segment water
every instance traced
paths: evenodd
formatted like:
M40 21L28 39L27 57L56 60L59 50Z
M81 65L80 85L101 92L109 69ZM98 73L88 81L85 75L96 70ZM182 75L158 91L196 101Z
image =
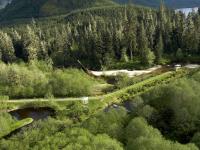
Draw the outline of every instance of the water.
M190 13L194 11L195 12L199 11L198 10L198 7L193 7L195 8L186 8L176 9L176 12L179 12L180 11L186 15L186 16Z
M21 120L27 118L31 118L35 120L38 120L48 118L49 116L53 116L55 112L53 109L45 107L41 107L43 108L28 108L20 109L13 111L10 112L10 114L18 120Z

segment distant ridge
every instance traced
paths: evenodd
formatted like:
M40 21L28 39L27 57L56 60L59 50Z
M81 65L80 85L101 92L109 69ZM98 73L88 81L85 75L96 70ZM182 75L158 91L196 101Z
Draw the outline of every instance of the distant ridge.
M0 0L0 9L3 9L6 5L12 1L13 0Z
M111 0L14 0L2 10L0 16L0 20L7 20L21 18L27 18L36 17L49 16L62 14L67 13L73 10L97 6L101 6L105 5L106 6L111 5L115 5L116 3Z
M0 21L5 21L9 20L25 18L40 17L56 15L65 14L70 12L74 10L87 8L101 6L109 6L122 4L131 3L136 4L153 7L158 7L160 4L160 0L12 0L13 1L9 4L3 9L1 9L0 14ZM164 0L164 2L168 7L173 8L181 8L196 7L200 6L200 0ZM11 0L0 0L0 7L2 7L6 4Z

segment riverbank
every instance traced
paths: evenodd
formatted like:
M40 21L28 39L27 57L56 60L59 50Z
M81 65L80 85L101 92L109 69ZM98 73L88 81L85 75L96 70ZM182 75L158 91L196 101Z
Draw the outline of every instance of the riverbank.
M127 70L116 70L100 71L91 71L91 72L93 75L98 77L103 76L116 76L121 74L125 74L129 76L130 77L138 76L141 75L150 73L163 67L159 65L160 66L156 66L145 70L135 70L131 71Z
M166 66L157 65L159 66L155 66L144 70L131 70L133 71L125 70L115 70L99 71L91 71L91 72L93 75L98 77L103 76L116 76L121 74L125 74L130 77L132 77L148 74L160 69L165 67ZM181 67L180 68L184 67L189 69L193 69L200 68L200 65L198 64L191 64L181 65L177 64L175 65L167 65L171 68L176 68L177 65Z

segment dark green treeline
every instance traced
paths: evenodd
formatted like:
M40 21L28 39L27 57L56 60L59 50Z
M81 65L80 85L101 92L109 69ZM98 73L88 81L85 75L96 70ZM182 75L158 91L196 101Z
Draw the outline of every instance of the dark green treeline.
M0 32L0 59L7 63L22 61L29 62L33 60L50 60L57 67L61 67L78 66L76 60L80 60L84 65L91 69L97 69L108 68L114 64L119 63L127 64L129 63L138 64L142 66L149 66L155 64L160 64L173 61L180 62L199 62L200 46L200 13L191 13L187 18L184 14L175 12L166 8L162 4L158 10L140 7L136 7L132 5L95 8L88 9L81 11L74 12L69 15L50 19L45 19L42 21L33 21L29 25L25 24L17 25L12 28L3 28Z

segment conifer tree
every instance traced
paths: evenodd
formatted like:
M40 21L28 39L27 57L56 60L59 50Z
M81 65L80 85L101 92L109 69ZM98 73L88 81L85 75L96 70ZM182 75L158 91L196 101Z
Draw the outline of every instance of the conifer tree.
M161 62L163 51L164 46L163 45L163 39L161 34L159 34L159 36L157 40L155 48L156 62L159 63Z
M198 35L197 36L198 32L196 32L196 30L194 22L192 19L193 16L191 15L189 15L187 19L187 26L184 31L183 34L184 44L184 48L187 54L194 54L198 52L198 46L199 42Z
M144 30L144 25L142 22L139 29L138 38L138 48L140 52L141 63L144 65L150 65L154 60L155 55L151 51L148 47L148 41L146 35L145 28Z
M0 53L2 61L7 62L5 63L13 62L15 59L15 52L14 47L12 41L12 40L8 34L1 31L0 32Z
M35 33L31 28L32 27L28 26L26 28L26 32L23 36L22 38L23 42L23 48L24 60L28 62L29 62L38 58L38 52L40 48L39 46L40 46L39 38L38 37Z
M106 31L103 35L103 42L104 50L102 58L103 60L103 64L106 66L112 63L112 61L114 58L114 53L112 45L112 36L110 32L108 31Z
M124 45L127 49L128 55L129 53L130 60L133 60L133 55L136 54L137 54L137 48L136 33L137 28L136 27L136 23L135 19L136 19L133 15L132 17L130 13L130 9L128 6L128 10L129 10L127 14L128 15L126 19L125 18L124 28L124 32L123 30L125 38Z
M165 24L167 20L166 15L164 2L165 1L161 0L158 14L158 20L159 22L160 30L163 32L165 28Z

